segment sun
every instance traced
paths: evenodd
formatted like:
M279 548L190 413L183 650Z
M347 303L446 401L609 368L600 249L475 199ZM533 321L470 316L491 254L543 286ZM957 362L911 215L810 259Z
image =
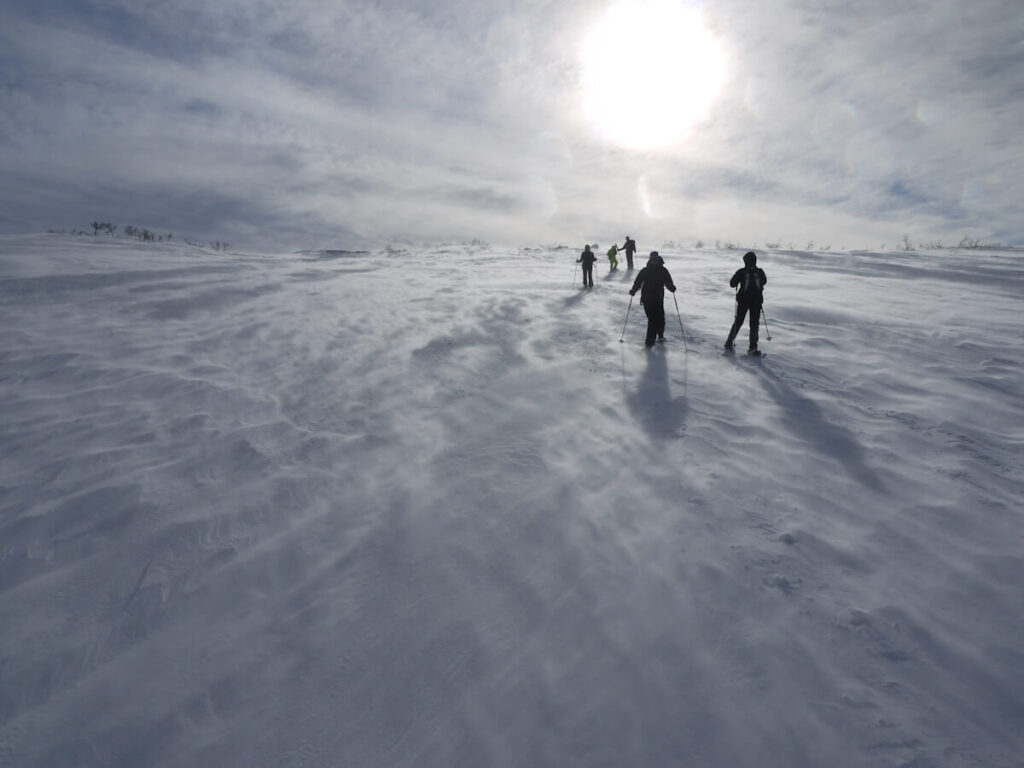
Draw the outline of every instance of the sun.
M584 112L595 128L606 140L623 147L640 150L654 150L673 146L682 141L694 125L706 119L725 82L726 58L723 48L707 29L698 12L683 6L679 0L627 0L613 6L598 20L585 39L581 54L582 62L581 93Z

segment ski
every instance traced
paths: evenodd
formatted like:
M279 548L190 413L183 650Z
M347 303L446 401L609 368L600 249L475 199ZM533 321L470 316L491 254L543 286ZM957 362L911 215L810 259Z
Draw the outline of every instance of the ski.
M746 355L748 357L762 358L767 357L767 353L759 350L751 351L747 350ZM731 357L736 355L736 350L730 346L722 349L722 356Z

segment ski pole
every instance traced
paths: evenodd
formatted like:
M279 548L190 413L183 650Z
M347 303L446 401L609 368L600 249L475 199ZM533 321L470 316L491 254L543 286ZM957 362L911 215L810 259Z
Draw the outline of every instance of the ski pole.
M620 337L620 343L623 343L624 338L624 334L626 327L627 322L628 324L628 317L631 306L633 296L631 294L629 304L627 308L626 318L624 322L622 334Z
M575 277L578 267L578 263L574 268L574 272L573 277L572 284L573 288L575 284Z
M767 317L765 313L762 305L761 309L761 313L764 320L766 335L769 342L770 342L772 338L770 332L768 325Z
M688 346L686 340L685 333L681 319L678 304L674 292L673 293L673 299L676 307L677 313L677 317L679 321L682 336L684 343L684 350L688 351Z

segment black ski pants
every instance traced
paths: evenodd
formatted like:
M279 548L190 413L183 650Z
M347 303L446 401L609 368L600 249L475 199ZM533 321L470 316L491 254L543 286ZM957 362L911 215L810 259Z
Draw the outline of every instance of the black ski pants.
M750 303L738 297L735 319L727 340L727 345L732 345L742 326L746 316L749 310L749 349L757 348L759 337L759 321L762 307L761 303Z
M663 300L657 301L652 301L643 302L643 306L648 319L648 323L645 341L645 345L650 346L654 344L656 338L663 338L666 323Z
M583 264L582 268L583 282L583 287L593 287L593 263L588 264Z

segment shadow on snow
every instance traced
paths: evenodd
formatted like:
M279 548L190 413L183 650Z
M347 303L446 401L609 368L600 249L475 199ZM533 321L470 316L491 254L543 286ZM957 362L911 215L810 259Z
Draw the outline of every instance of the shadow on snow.
M626 399L629 409L652 437L661 439L681 436L684 431L688 408L685 396L685 378L684 382L684 395L672 398L667 359L664 350L657 347L646 352L647 364L643 374L637 383L634 391L627 394Z

